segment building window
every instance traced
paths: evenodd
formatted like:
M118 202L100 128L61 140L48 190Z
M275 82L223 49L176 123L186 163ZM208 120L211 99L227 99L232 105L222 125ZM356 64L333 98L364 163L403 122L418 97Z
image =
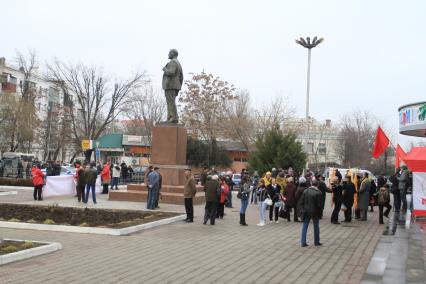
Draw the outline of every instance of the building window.
M326 153L326 144L324 143L319 143L318 146L318 154L323 155L327 154Z
M59 92L58 90L51 87L50 86L48 93L48 101L50 102L54 102L52 103L58 104L60 103Z

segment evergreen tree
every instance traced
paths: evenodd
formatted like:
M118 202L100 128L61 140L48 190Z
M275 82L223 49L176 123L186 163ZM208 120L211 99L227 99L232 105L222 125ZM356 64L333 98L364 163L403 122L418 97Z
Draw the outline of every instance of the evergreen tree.
M249 161L250 169L253 170L257 170L261 175L272 168L281 168L286 169L291 166L296 173L302 171L306 163L307 157L305 151L303 153L302 144L296 140L297 136L292 132L285 134L277 127L276 127L265 132L264 135L258 137L256 141L256 152L252 153Z
M216 140L210 143L205 141L198 140L189 136L187 146L187 161L189 165L196 166L201 166L205 165L212 166L222 166L226 167L230 166L232 161L228 157L226 149L217 145Z

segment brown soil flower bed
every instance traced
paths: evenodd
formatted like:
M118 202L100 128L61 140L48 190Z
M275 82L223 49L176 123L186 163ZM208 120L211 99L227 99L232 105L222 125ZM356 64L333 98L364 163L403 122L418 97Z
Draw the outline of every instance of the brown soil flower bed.
M77 208L52 206L26 205L5 203L0 205L0 221L19 222L59 225L66 225L88 227L99 227L119 229L155 221L180 215L177 213L128 210L85 208Z
M5 240L1 241L0 239L0 255L3 255L20 251L37 247L44 245L45 244L26 241L19 241Z
M26 179L8 178L0 178L0 185L9 186L16 186L29 187L33 187L32 179Z

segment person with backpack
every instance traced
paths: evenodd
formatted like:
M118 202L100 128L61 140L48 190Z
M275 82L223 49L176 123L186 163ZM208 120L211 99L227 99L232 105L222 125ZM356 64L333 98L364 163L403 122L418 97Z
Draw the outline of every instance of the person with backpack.
M380 188L378 194L377 199L378 197L379 213L379 222L380 224L384 224L383 219L383 215L388 218L389 213L392 208L392 206L390 204L390 199L389 186L390 185L386 184L384 186ZM383 208L386 207L386 210L383 214Z
M241 201L240 216L240 225L244 226L248 225L245 220L247 205L248 207L248 200L253 187L250 182L249 176L245 174L242 179L240 187L237 196Z

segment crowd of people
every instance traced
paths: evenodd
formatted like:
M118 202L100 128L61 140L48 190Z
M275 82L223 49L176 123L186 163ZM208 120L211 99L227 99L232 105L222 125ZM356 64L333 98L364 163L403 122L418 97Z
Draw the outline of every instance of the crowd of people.
M388 217L392 207L397 213L401 210L407 210L406 193L410 184L409 173L406 168L398 168L388 181L382 173L375 182L366 171L350 170L342 174L336 169L329 175L327 183L324 176L319 173L315 174L308 170L300 176L296 176L291 168L287 170L273 168L261 177L255 171L252 175L244 169L241 174L242 179L238 189L237 197L241 200L240 215L240 225L247 226L246 217L246 211L249 203L257 205L259 209L259 221L258 226L266 226L268 218L270 223L279 223L279 217L285 220L303 223L301 235L301 247L307 246L306 236L309 223L313 220L314 232L314 245L321 246L319 232L319 221L323 216L327 193L331 196L331 201L333 208L330 220L333 225L338 225L342 222L349 223L355 219L361 221L367 221L368 209L373 212L375 206L379 206L379 223L384 224L384 217ZM203 224L215 225L215 220L224 218L224 206L229 202L228 197L234 186L229 173L220 174L213 170L205 169L201 176L201 183L204 187L206 203ZM187 182L191 181L193 195L184 196L187 213L187 222L193 222L193 213L192 202L185 200L188 198L192 200L196 192L193 177L188 169ZM390 205L392 193L394 197L394 205ZM187 203L191 204L188 209Z
M302 222L301 246L307 246L306 236L309 223L313 220L314 234L314 245L321 245L319 233L319 221L323 216L327 193L331 195L333 210L329 222L339 226L342 214L342 222L350 223L355 219L367 222L368 210L373 211L375 206L379 206L379 223L384 224L384 217L388 217L392 208L397 212L407 210L407 191L411 185L410 174L407 168L397 168L394 175L387 180L382 173L375 182L366 171L350 170L342 174L337 168L331 172L326 183L325 177L319 173L315 174L306 169L302 175L297 176L291 168L286 170L273 168L261 177L256 170L252 175L245 168L241 173L241 181L237 189L237 198L241 200L240 215L240 225L247 226L246 217L246 211L249 204L257 205L259 209L259 221L258 226L263 227L268 223L279 223L280 218L289 221ZM226 206L232 208L232 198L235 184L232 180L232 172L219 173L212 169L205 168L200 176L200 182L204 189L206 202L203 224L215 225L216 219L224 219ZM95 186L97 177L100 174L102 186L102 194L107 194L110 187L117 189L118 180L122 175L123 165L103 163L103 167L99 167L94 163L85 163L75 162L76 171L75 176L78 202L87 203L92 191L92 202L96 204ZM158 203L161 197L162 177L158 167L149 166L145 176L145 183L148 189L147 209L153 210L159 208ZM187 215L186 222L192 223L194 218L193 199L197 192L197 184L190 168L185 170L184 198ZM34 163L32 167L35 200L42 200L42 189L46 174L41 171L41 166ZM391 194L393 194L393 207L391 203Z

